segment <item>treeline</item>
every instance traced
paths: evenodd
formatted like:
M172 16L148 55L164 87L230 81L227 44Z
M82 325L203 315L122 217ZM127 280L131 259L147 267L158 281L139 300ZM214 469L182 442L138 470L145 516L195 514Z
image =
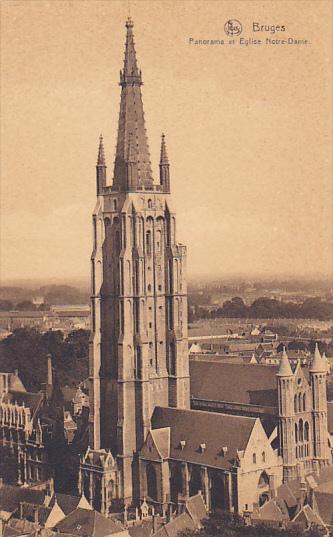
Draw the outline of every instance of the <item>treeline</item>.
M43 299L44 305L42 304L41 309L45 305L74 304L84 304L89 303L89 291L66 285L47 285L34 290L15 287L0 287L0 311L9 311L13 309L23 310L31 309L29 310L40 309L34 305L33 302L36 297L40 297Z
M9 300L0 300L0 311L50 311L50 303L44 303L37 305L29 300L24 300L21 302L15 303Z
M265 319L287 318L292 319L298 318L303 319L332 320L333 316L333 302L322 301L320 298L312 298L306 299L303 303L283 302L277 300L264 297L258 298L250 305L245 304L241 297L235 297L224 302L222 307L212 311L209 311L205 308L199 306L195 308L193 318L217 318L221 317L228 318L242 318Z
M11 372L17 369L20 377L28 391L38 391L47 378L47 354L51 354L53 367L56 379L60 386L75 386L88 377L88 353L89 331L83 330L76 330L71 332L65 337L62 331L51 331L42 333L34 329L19 328L0 343L0 371L6 371Z

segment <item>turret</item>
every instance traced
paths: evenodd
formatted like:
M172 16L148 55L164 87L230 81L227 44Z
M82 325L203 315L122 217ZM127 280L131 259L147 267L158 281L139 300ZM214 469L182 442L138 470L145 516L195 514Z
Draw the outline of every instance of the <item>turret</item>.
M166 135L162 134L161 144L160 159L159 167L160 171L160 184L162 187L164 192L170 192L170 176L168 156L167 153L165 140L165 136Z
M280 452L283 458L284 474L284 480L287 481L294 478L296 474L296 462L294 430L294 377L285 348L283 348L282 356L278 373L277 372L278 394L279 428L279 432Z
M103 140L102 134L101 133L99 140L98 156L97 160L96 171L96 179L97 191L97 195L101 195L104 187L106 186L106 169L104 149Z

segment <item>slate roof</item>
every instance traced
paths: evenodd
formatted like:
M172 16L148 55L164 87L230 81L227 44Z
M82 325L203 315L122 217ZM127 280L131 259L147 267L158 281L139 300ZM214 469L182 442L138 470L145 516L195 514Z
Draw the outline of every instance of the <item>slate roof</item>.
M274 521L281 522L286 519L286 515L283 512L275 499L271 499L265 503L260 507L258 511L253 513L251 518L255 520L268 521Z
M319 492L316 490L314 493L315 498L320 517L326 525L330 525L333 526L333 493Z
M10 512L14 512L19 508L20 502L24 502L36 504L43 505L45 496L45 491L34 490L26 488L9 485L2 485L0 488L0 510Z
M222 363L206 361L190 361L190 370L191 396L200 399L235 402L257 405L277 406L277 367L273 366L246 364L238 364Z
M293 522L300 524L305 528L307 528L309 524L312 524L322 526L324 522L319 515L316 514L310 506L311 505L304 505L294 518Z
M49 507L53 507L56 501L61 509L65 515L67 515L72 512L77 508L81 498L76 496L69 495L60 493L55 493L57 494L54 494L50 502Z
M170 522L161 527L155 534L156 537L176 537L180 534L186 530L190 530L194 531L197 529L195 524L190 516L187 512L184 512L170 521Z
M78 508L68 515L53 528L61 533L69 533L75 536L98 537L104 537L108 535L120 533L124 531L122 526L105 517L96 511Z
M256 418L193 410L188 410L166 407L156 407L152 417L152 429L170 427L171 431L170 446L170 458L218 468L229 469L237 455L237 450L245 449L255 423ZM227 455L222 455L222 447L228 447ZM185 446L181 447L181 441L185 441ZM201 444L205 446L204 450L200 448Z
M185 511L181 514L172 519L158 530L155 535L157 537L176 537L186 530L190 530L194 531L200 528L202 523L203 519L207 517L207 512L201 495L197 494L185 502Z

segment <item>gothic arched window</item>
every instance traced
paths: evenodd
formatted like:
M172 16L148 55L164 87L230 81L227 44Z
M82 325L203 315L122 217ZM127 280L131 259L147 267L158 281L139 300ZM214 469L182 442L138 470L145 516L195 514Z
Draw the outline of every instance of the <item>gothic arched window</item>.
M303 442L303 436L304 438L303 431L303 421L301 418L299 421L299 441L302 442Z
M152 200L150 199L148 199L148 209L152 209Z
M262 453L262 462L266 462L266 455L264 450Z
M294 400L294 411L296 414L298 410L297 403L297 396L295 393Z
M302 412L302 395L300 392L298 395L298 411L301 412Z
M303 397L303 411L307 410L306 409L306 395L304 392Z
M253 464L256 464L256 453L253 453L252 458Z
M304 439L307 443L309 440L309 426L308 422L305 422L304 429Z
M298 443L298 427L296 422L295 425L295 442Z

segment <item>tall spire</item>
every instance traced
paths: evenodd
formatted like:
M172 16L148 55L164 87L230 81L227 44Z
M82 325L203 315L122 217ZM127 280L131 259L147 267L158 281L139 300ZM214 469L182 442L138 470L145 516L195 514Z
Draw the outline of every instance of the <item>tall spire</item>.
M107 186L106 185L106 170L105 157L103 139L102 133L99 138L99 144L96 171L97 196L98 195L102 194L103 187Z
M160 161L159 165L160 171L160 183L163 188L164 193L165 192L170 192L170 178L169 163L166 146L165 137L164 133L162 133L161 142Z
M123 69L120 73L121 99L119 117L115 164L114 169L113 190L122 190L153 189L153 183L148 144L146 133L142 99L141 90L142 81L141 72L138 68L133 33L133 23L129 17L126 23L126 38L124 64ZM133 137L131 155L134 160L136 165L135 174L132 179L130 186L127 182L127 168L130 140L131 134Z

